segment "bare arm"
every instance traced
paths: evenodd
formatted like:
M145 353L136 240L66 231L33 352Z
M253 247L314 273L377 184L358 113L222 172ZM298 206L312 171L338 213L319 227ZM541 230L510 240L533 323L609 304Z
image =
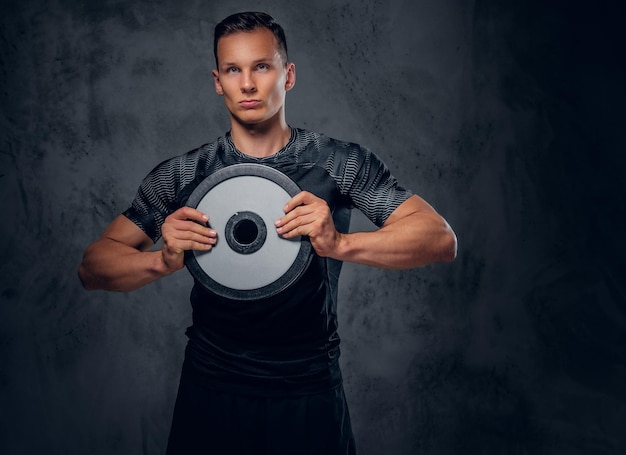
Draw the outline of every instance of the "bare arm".
M153 245L152 240L138 227L123 215L118 216L107 228L99 239L87 247L78 272L83 286L88 290L99 289L115 291L131 291L183 268L185 250L210 250L217 240L215 232L199 223L206 223L208 218L197 210L187 207L183 207L167 217L162 227L163 243L162 249L157 251L148 251Z
M384 268L403 269L421 266L431 263L452 261L456 256L457 242L455 234L448 224L428 203L418 196L412 196L395 209L382 227L376 231L344 234L336 231L329 208L324 200L303 191L290 200L285 208L286 215L276 222L278 233L288 239L300 235L308 235L316 252L321 256Z

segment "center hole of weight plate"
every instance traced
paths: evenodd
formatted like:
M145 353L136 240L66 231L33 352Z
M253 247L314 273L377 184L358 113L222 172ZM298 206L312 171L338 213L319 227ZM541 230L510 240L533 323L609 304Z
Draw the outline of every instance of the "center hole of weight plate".
M233 214L226 224L225 231L225 238L230 248L234 251L241 254L251 254L261 249L265 242L267 234L267 230L264 220L257 214L250 211L242 211Z
M239 243L243 245L250 245L257 239L259 231L257 225L253 220L249 219L243 219L235 224L233 231L234 239Z

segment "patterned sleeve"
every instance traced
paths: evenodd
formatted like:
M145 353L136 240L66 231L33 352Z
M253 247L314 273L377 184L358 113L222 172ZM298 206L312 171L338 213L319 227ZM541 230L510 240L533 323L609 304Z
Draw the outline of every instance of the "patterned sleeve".
M373 153L367 149L355 144L350 145L338 183L343 193L349 196L357 208L377 226L381 227L395 209L413 194L411 191L399 185L398 181L393 177L385 164Z
M181 157L175 157L159 164L144 178L131 205L123 214L132 221L141 229L155 242L161 237L161 226L168 215L180 207L176 200L176 196L180 183Z

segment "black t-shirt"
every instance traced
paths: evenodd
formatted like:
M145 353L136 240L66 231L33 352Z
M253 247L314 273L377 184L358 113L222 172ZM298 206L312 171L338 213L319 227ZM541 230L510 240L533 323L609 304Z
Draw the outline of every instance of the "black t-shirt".
M315 256L301 278L289 288L270 298L253 302L232 300L214 294L196 282L192 291L193 325L186 331L189 338L185 363L185 372L207 386L259 395L274 395L305 394L333 387L341 381L339 366L339 337L337 331L337 288L341 262ZM266 165L281 171L292 179L303 189L325 199L331 210L337 231L348 232L351 208L355 207L362 211L379 228L394 210L412 194L401 187L376 155L356 144L340 141L303 129L292 129L291 137L286 146L275 154L264 158L249 157L236 149L229 134L188 153L166 160L154 168L143 181L131 206L123 213L156 242L161 237L161 226L168 215L184 205L190 194L203 179L221 168L240 163L254 163Z

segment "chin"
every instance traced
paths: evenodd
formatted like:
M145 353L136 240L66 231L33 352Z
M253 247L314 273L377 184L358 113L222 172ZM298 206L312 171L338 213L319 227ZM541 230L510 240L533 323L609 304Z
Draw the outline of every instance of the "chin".
M263 116L259 115L235 115L236 120L240 123L246 125L256 125L261 124L267 121L268 119Z

